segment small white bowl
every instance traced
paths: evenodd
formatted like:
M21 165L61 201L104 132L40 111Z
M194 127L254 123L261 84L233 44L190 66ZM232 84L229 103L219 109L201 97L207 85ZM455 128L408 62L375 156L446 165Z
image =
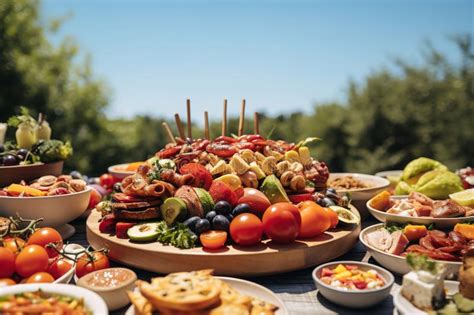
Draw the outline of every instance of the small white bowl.
M372 207L369 200L366 204L366 206L369 211L378 221L383 222L388 222L404 224L409 223L415 224L428 225L433 223L437 228L444 229L452 229L457 223L461 223L467 220L474 220L474 216L447 218L421 217L411 217L388 213L385 211L378 210ZM393 200L397 200L406 199L409 197L405 196L393 196L389 197Z
M66 229L66 224L79 217L87 209L89 202L91 192L91 188L87 187L84 191L62 195L33 197L22 197L0 196L0 215L6 217L19 215L24 218L43 218L43 221L38 225L57 228L64 238L70 237L75 232Z
M78 279L76 282L77 285L88 289L96 293L102 297L106 303L109 310L113 311L122 308L130 303L128 298L127 291L134 291L135 283L137 279L135 272L127 268L121 268L115 267L113 268L109 268L92 272ZM98 273L102 273L103 272L112 269L118 269L130 273L130 278L123 283L118 286L110 288L106 287L101 287L91 286L87 281Z
M126 170L127 166L131 163L126 163L122 164L119 164L108 167L108 173L109 173L114 177L118 179L122 179L130 175L132 175L136 172L132 171L128 171Z
M357 180L372 186L368 188L352 189L336 189L337 193L342 196L349 192L352 200L352 204L358 209L360 213L362 218L368 217L368 212L366 206L367 201L380 192L387 189L390 184L389 180L381 177L372 175L355 173L331 173L329 177L328 182L337 178L345 177L350 176Z
M312 271L312 276L318 290L325 298L334 303L349 308L367 308L379 303L389 296L394 282L394 277L388 270L372 264L355 261L337 261L320 265ZM320 280L320 275L323 268L335 267L340 264L356 265L363 270L374 269L384 279L385 285L382 287L377 289L357 290L345 290L328 285Z
M89 290L77 286L65 284L49 283L38 284L22 284L11 286L1 288L0 297L8 295L41 290L50 293L54 293L77 298L83 298L86 308L92 311L94 315L107 315L108 311L107 307L103 299L95 293Z
M385 224L376 224L363 229L359 235L359 239L366 248L370 255L381 265L389 270L398 274L403 275L411 271L411 270L407 263L405 257L387 253L383 251L373 247L368 244L366 240L366 235L370 232L374 231L383 227ZM446 265L448 278L454 277L458 272L463 262L457 262L441 260L436 260Z

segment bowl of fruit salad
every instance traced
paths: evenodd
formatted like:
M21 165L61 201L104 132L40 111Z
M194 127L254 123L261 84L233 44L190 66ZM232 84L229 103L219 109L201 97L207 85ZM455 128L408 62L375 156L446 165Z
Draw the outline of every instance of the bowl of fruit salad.
M346 307L353 308L366 308L378 304L390 295L390 292L394 282L394 277L390 272L383 268L372 264L354 261L340 261L338 262L332 262L320 265L313 271L312 276L319 293L333 303Z

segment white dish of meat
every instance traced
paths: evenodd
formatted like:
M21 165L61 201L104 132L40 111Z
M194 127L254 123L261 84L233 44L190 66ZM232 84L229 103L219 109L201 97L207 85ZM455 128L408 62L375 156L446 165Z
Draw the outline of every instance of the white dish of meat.
M407 265L405 255L410 252L420 253L426 255L432 259L441 261L446 264L448 278L450 278L458 273L461 263L462 254L467 251L469 247L474 247L474 241L470 241L453 231L430 230L426 236L416 241L409 242L404 235L402 230L398 230L392 233L382 224L376 224L362 230L359 236L360 240L370 254L379 264L393 272L400 274L406 274L412 269Z
M370 205L370 199L367 203L367 207L369 211L375 218L381 222L406 223L420 224L423 225L435 224L437 228L444 228L448 229L453 227L458 223L466 221L474 221L474 209L469 207L462 206L450 199L442 200L433 200L426 196L420 193L415 192L407 196L390 196L390 204L386 209L380 210L376 209Z

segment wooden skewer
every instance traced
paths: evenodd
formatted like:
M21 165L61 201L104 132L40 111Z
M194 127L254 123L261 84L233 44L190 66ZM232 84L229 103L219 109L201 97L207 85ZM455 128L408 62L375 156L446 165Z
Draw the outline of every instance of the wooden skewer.
M185 140L186 137L185 136L184 128L183 127L179 114L176 113L175 115L175 119L179 134L181 139Z
M256 112L254 114L254 134L260 134L259 131L259 114L260 113Z
M205 139L210 139L209 122L208 113L206 110L204 113L204 125Z
M171 130L169 126L166 122L163 122L162 125L170 140L172 142L175 144L176 144L176 141Z
M192 139L192 135L191 120L191 106L190 99L187 99L187 128L188 138Z
M224 136L226 135L227 131L227 99L224 99L223 113L222 128L221 135Z
M246 102L244 98L242 101L240 116L239 123L238 136L241 136L243 133L244 128L245 112L245 106Z

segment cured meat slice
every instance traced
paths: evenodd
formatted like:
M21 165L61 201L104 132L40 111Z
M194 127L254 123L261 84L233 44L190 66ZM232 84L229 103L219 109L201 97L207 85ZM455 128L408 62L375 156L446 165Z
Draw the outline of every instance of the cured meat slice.
M198 196L197 195L192 186L185 185L176 190L174 197L178 197L183 199L187 205L190 216L196 216L203 217L204 215L204 211Z
M401 254L409 243L409 241L406 236L405 236L401 230L399 230L392 233L391 236L393 240L392 239L392 244L388 251L388 252L392 254L397 255Z
M381 229L371 232L366 235L366 240L368 244L382 251L386 251L389 250L392 245L392 243L393 239L391 235L387 230L383 229Z
M114 211L114 215L117 220L123 220L142 221L147 220L160 219L161 217L161 212L159 207L151 207L147 208L138 210L133 210L115 209Z
M119 209L125 210L129 210L145 208L153 207L161 204L163 202L159 199L154 199L156 200L146 201L141 201L124 203L120 202L115 202L111 204L111 208L114 210Z
M448 200L434 201L433 203L433 207L432 216L435 218L445 218L465 216L466 212L465 208L454 201L450 199L446 199Z

